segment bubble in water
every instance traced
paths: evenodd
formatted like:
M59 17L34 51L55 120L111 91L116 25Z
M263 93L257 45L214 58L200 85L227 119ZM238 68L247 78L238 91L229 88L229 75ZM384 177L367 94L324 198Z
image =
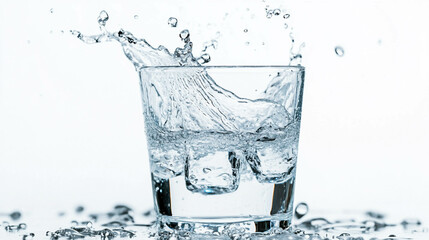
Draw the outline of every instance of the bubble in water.
M136 20L139 19L139 15L134 15L134 19Z
M248 29L246 29L242 30L246 33L248 32Z
M290 16L290 14L284 14L283 17L284 19L288 19Z
M335 52L337 56L342 57L344 56L344 50L341 46L337 46L336 48L335 46Z
M105 10L102 10L99 15L98 20L99 25L104 27L109 18L109 16Z
M295 216L298 220L299 219L306 215L307 214L309 209L307 204L303 202L302 202L298 204L297 205L295 209Z
M182 30L179 35L179 37L180 37L182 41L187 42L189 41L190 35L189 31L186 29L184 30Z
M173 17L170 17L168 20L168 25L171 27L176 27L178 22L177 18Z
M281 10L279 9L274 9L273 12L274 15L277 16L281 14Z

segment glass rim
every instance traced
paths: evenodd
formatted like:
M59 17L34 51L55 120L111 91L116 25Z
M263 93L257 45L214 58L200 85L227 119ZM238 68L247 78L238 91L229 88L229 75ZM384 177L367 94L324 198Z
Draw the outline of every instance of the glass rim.
M171 69L273 69L277 68L290 69L294 69L298 71L305 71L305 67L300 65L213 65L203 66L205 65L197 66L165 66L159 65L157 66L144 66L139 68L138 70L159 70L166 69L164 70Z

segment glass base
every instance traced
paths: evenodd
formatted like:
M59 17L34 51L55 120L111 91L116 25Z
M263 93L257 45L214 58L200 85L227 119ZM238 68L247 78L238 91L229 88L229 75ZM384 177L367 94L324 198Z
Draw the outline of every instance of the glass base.
M211 219L196 218L185 218L165 216L160 216L157 220L159 228L159 233L162 234L174 233L180 235L185 234L189 235L190 234L213 236L223 236L246 235L261 235L270 234L275 232L289 229L291 216L286 214L284 215L265 217L242 217L230 218L232 217Z

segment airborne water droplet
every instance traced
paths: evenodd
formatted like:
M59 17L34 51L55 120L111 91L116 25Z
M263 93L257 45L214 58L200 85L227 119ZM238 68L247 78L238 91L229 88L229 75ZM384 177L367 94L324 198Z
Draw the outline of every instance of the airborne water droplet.
M280 9L274 9L273 12L273 14L277 16L280 15L281 11Z
M246 29L242 30L246 33L248 32L248 29Z
M54 11L52 7L50 10L50 13L53 13Z
M211 170L210 168L209 168L203 168L203 172L206 174L212 171ZM201 57L202 57L202 56L201 55Z
M286 30L289 26L287 23L284 23L284 27Z
M102 10L99 15L98 20L99 25L101 26L105 26L107 21L108 21L109 17L108 13L104 10Z
M335 46L335 51L336 55L340 56L338 57L343 57L344 55L344 50L341 46L337 46L336 48Z
M197 59L198 63L202 64L210 62L211 58L209 54L206 53L202 55ZM211 169L209 168L204 168L203 171L205 173L207 173L211 171Z
M284 19L288 19L290 16L290 14L284 14L283 17Z
M168 20L168 25L171 27L176 27L178 22L178 20L174 17L170 17Z
M179 35L179 36L181 39L182 40L186 42L187 42L188 39L189 41L190 34L188 30L186 29L185 29L181 31Z
M134 19L136 20L139 19L139 15L134 15Z

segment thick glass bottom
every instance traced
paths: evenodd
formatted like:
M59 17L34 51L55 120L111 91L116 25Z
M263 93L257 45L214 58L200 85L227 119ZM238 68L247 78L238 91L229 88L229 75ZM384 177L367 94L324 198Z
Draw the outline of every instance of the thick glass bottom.
M288 229L290 225L290 221L291 217L290 214L281 214L283 215L264 217L255 217L251 216L247 217L232 217L211 219L199 218L187 218L164 216L158 217L159 232L161 233L195 234L199 235L216 236L253 235L260 235L272 233L273 231L284 230Z

